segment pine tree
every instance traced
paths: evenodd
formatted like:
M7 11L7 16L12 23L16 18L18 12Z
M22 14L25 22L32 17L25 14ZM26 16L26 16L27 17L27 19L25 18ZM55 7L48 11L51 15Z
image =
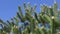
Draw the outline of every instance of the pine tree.
M41 11L38 13L35 10L37 6L35 5L32 8L31 5L28 3L28 6L26 6L26 3L23 4L24 8L25 11L24 11L25 13L23 14L23 12L22 9L21 9L22 7L21 6L18 6L18 11L16 12L16 16L13 17L13 18L11 18L11 20L7 20L5 23L2 19L0 19L0 34L10 34L10 32L12 32L12 34L60 34L60 22L59 21L60 21L60 18L59 15L60 15L60 10L58 10L58 8L57 8L57 3L56 2L54 2L53 6L48 6L44 4L44 5L42 5L40 7L41 8ZM22 25L18 25L19 23L21 24L22 23ZM46 27L46 25L48 26ZM40 26L39 25L40 25ZM47 28L48 27L48 28Z

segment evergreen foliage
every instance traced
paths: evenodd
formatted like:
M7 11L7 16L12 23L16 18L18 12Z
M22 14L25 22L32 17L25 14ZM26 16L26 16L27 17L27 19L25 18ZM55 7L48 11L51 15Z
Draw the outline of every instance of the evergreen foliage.
M35 4L34 7L31 7L29 3L28 2L28 6L27 7L25 3L23 4L25 12L25 14L22 13L22 9L21 8L23 7L19 6L18 7L18 11L16 12L16 16L15 16L12 18L11 18L10 22L8 19L5 23L1 18L0 21L0 34L10 34L11 31L12 33L13 34L60 34L60 19L59 14L60 16L60 10L58 10L57 5L57 4L58 3L54 2L53 6L42 5L40 6L41 10L40 13L35 12L35 10L37 6ZM20 23L21 24L22 22L22 25L17 25ZM39 25L40 25L40 26L39 27ZM46 25L47 25L47 26L46 27ZM48 27L48 28L47 29L47 27Z

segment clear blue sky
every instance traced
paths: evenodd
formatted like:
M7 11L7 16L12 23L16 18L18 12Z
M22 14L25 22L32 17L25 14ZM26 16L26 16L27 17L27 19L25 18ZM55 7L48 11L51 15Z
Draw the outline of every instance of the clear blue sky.
M17 8L19 4L22 8L23 10L23 3L25 2L26 3L30 2L31 6L34 6L32 5L37 4L37 9L36 9L39 13L39 10L40 4L44 4L45 2L46 5L51 6L52 5L54 0L0 0L0 18L4 20L8 20L14 16L16 15L16 11L19 9ZM60 9L60 0L57 0L58 6Z

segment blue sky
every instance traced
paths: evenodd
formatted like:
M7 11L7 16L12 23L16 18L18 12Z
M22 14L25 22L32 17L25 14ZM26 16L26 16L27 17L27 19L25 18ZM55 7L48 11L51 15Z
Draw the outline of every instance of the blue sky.
M26 3L30 2L31 6L34 6L35 3L37 6L36 12L37 11L38 13L40 9L38 8L40 8L40 4L45 4L49 6L53 5L53 1L55 0L0 0L0 18L4 20L8 20L14 16L15 16L18 9L18 5L20 5L22 8L23 11L23 3L25 2ZM58 6L60 9L60 0L57 0Z

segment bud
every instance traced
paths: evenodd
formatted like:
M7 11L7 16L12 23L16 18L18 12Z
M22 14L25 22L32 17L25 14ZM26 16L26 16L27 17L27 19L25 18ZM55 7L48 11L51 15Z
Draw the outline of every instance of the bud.
M51 6L48 7L51 8Z
M2 32L5 33L5 31Z
M15 28L19 28L15 25L14 26Z
M32 32L29 33L32 34Z
M60 32L57 33L60 34Z
M51 18L54 19L56 17L52 16Z
M54 0L55 5L56 4L56 0Z
M10 33L5 33L8 34Z

